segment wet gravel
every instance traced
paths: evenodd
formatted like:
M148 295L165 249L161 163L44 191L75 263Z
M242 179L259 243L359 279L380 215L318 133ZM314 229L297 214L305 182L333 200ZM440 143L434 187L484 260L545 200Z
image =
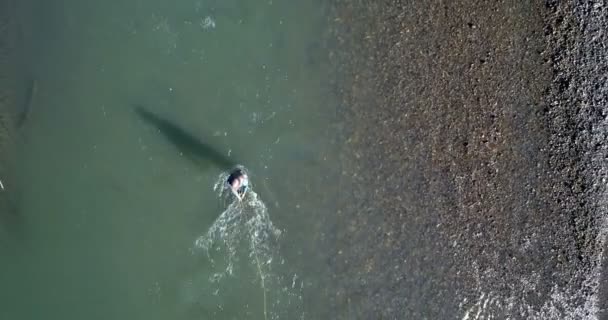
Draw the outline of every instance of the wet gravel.
M608 124L608 61L606 57L608 5L604 3L556 1L537 2L515 1L359 1L333 0L331 18L333 46L329 56L338 74L332 85L342 100L341 119L344 125L343 167L341 204L335 229L335 253L330 262L336 291L331 297L333 315L338 319L587 319L600 318L603 299L599 299L600 262L605 244L602 230L606 219L606 171Z

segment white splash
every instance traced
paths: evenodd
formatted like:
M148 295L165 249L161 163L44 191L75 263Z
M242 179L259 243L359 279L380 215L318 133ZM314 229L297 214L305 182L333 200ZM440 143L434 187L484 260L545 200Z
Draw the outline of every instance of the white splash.
M259 303L263 303L264 319L278 319L286 304L292 307L294 303L301 304L301 296L298 291L292 289L298 281L296 277L287 280L277 272L276 266L280 261L284 261L279 254L278 246L282 231L274 226L269 216L267 208L254 191L249 189L243 201L236 200L225 187L228 173L222 173L218 178L214 188L220 198L226 201L230 199L228 206L219 216L203 236L196 238L194 252L203 251L214 270L207 281L219 287L220 282L227 277L238 276L239 258L246 257L250 265L256 274L262 295ZM213 295L218 295L218 288Z
M216 23L214 19L210 16L208 16L206 17L201 19L200 25L202 29L206 30L209 29L213 29L216 27Z

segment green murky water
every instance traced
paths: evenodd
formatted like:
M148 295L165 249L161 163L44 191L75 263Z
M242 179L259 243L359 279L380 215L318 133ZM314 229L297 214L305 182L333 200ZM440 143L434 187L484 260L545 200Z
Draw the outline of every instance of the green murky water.
M323 10L313 1L179 0L118 0L104 1L59 0L53 1L30 1L23 36L31 53L29 66L39 85L24 133L21 154L22 213L26 221L20 238L6 250L3 266L2 319L312 319L323 309L317 290L326 290L321 262L325 249L315 247L320 216L332 211L319 198L333 173L335 154L329 143L332 107L325 88L326 70L322 65ZM255 193L239 208L223 203L213 188L223 171L205 162L193 163L164 137L134 114L132 105L143 106L184 129L250 170Z

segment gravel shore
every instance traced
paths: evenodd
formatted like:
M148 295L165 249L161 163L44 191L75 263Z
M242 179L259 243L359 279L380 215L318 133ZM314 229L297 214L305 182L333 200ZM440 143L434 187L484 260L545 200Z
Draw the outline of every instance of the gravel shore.
M608 114L608 65L607 52L608 5L588 2L456 1L409 2L403 1L356 1L334 0L332 10L334 48L329 57L338 68L334 85L343 102L341 111L346 144L342 161L344 190L336 237L336 252L331 262L337 291L332 301L337 319L584 319L601 317L600 283L601 261L605 245Z

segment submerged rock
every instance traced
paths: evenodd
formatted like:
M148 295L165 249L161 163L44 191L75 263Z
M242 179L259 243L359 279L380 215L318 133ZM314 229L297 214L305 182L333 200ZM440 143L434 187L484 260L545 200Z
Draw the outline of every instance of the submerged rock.
M25 65L23 60L22 35L18 19L17 1L0 1L0 8L0 224L2 229L10 232L16 228L15 224L22 220L17 217L18 213L17 198L17 187L18 173L16 172L17 148L19 141L19 127L26 121L37 90L37 85L35 81L27 78L24 73Z

